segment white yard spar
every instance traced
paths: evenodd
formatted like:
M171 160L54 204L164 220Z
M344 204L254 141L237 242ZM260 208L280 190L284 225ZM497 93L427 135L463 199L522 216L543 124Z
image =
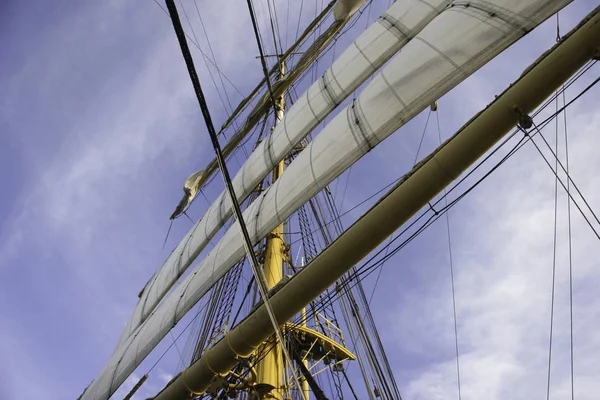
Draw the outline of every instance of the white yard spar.
M232 181L238 201L243 201L283 158L347 97L440 13L452 1L448 0L400 0L395 3L352 44L337 59L321 78L302 94L287 113L283 121L253 152ZM209 207L202 218L196 223L147 284L118 344L117 349L152 312L161 300L224 224L232 216L231 205L228 196L224 190Z
M454 2L404 47L403 51L370 83L352 105L344 109L323 131L290 165L283 175L246 210L244 217L253 240L257 242L301 205L362 156L419 112L452 88L540 23L570 2L569 0L497 0L492 2ZM175 324L190 310L220 276L244 256L243 245L236 229L229 229L215 248L131 336L113 355L105 368L84 393L83 399L106 399L117 389Z

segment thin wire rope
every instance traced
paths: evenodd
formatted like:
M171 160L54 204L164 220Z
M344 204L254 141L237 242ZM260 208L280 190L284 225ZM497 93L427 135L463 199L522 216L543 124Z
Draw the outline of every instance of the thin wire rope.
M201 312L202 312L207 308L208 304L207 302L205 305L198 309L197 313L196 314L188 323L184 328L177 336L175 339L176 340L187 330L194 321L196 321ZM158 364L162 359L175 344L175 341L173 341L146 373L146 374L150 374L150 373Z
M298 18L298 22L295 36L295 40L299 39L298 38L300 26L302 16L304 0L301 0L300 8Z
M577 208L584 219L588 224L597 238L600 240L600 234L593 226L590 220L585 214L582 209L569 192L567 192L567 188L565 184L558 176L558 172L554 170L548 160L535 141L533 139L529 141L534 145L534 146L552 172L557 178L563 188L567 194L568 198L570 198Z
M547 380L546 399L549 400L550 396L551 372L552 353L553 333L554 312L555 300L556 261L557 251L557 225L558 203L558 180L555 176L554 183L554 216L553 239L552 279L551 296L550 319L549 340L548 363ZM555 145L556 151L558 154L558 139L559 121L556 117L555 130ZM559 105L559 99L557 95L555 102L555 109L557 112ZM558 170L558 162L556 159L555 164L555 169Z
M206 29L197 4L197 0L194 0L195 9L196 9L198 17L200 21L201 27L206 38L207 43L211 54L216 64L217 62L215 54ZM219 74L220 83L221 83L229 109L227 113L227 120L233 112L233 109L230 98L229 96L221 74ZM234 126L237 130L239 127L235 123ZM208 64L207 67L208 70ZM246 156L247 158L247 153Z
M183 357L182 353L178 346L176 342L176 340L172 333L172 331L169 331L170 336L173 341L175 347L180 358L180 361L182 366L185 365L185 361Z
M370 306L376 290L376 288L379 282L380 278L382 274L383 268L380 268L375 282L371 293L368 301L368 305ZM393 240L395 235L391 235L386 246L388 249L385 254L384 257L388 255L389 246Z
M219 74L223 76L228 83L242 96L244 96L243 94L235 85L219 68L213 61L209 58L210 63L213 65ZM185 36L188 38L201 53L206 56L206 55L196 42L195 43L192 37L191 37L184 31ZM167 10L157 1L159 0L153 0L162 11L168 16L169 16L169 14Z
M459 351L458 336L457 319L456 302L455 287L454 268L452 252L452 247L450 226L449 211L445 213L446 218L446 222L448 245L449 262L450 270L452 299L453 315L455 342L456 363L457 377L458 400L461 400L461 383L460 374ZM435 111L438 131L439 145L443 144L442 143L441 131L439 115L439 111ZM443 190L445 206L447 207L448 203L445 189Z
M430 107L427 116L426 121L420 140L415 157L414 161L413 162L413 168L417 163L419 154L424 140L425 134L427 130L428 125L432 111Z
M583 195L559 159L558 164L566 175L567 180L567 184L571 183L576 190L578 194L596 222L600 225L600 221L596 214ZM585 215L569 191L567 191L567 187L559 177L559 181L567 193L569 200L570 198L578 208L584 217L588 222L594 231L594 232L600 240L600 236L597 232L592 226L591 223ZM554 152L549 144L546 140L544 136L540 134L539 135L544 143L549 149L552 155L556 159L558 159L558 155ZM559 170L552 171L558 176ZM551 165L548 162L548 166L552 169ZM537 127L534 123L534 126L537 130Z
M286 25L285 23L286 28L290 26L289 22L290 10L290 1L287 2L286 19ZM288 35L289 29L285 29L285 48L288 48Z
M427 129L432 110L430 107L428 112L425 124L415 156L413 163L413 168L417 163L419 154ZM368 301L368 305L370 306L376 290L378 284L384 268L380 268L370 296ZM395 235L391 235L387 245L389 250L389 246L393 240ZM389 253L387 249L384 258ZM438 132L439 130L439 117L438 119ZM441 145L441 138L440 143ZM368 23L368 18L367 21Z
M211 80L223 107L226 112L227 117L229 113L227 106L224 100L220 90L212 73L209 67L207 59L209 57L202 52L203 59L207 69L209 76ZM196 43L196 47L200 48L200 44L198 38L192 25L186 10L184 6L180 0L178 0L187 22L191 30ZM211 53L216 65L216 60L211 48ZM206 39L209 44L209 48L211 47L208 41L208 37L204 31ZM221 82L223 85L222 77Z
M340 210L343 210L343 206L345 199L349 182L349 181L352 171L354 165L351 165L349 169L347 174L345 186L343 191L341 200L340 205Z
M274 108L275 112L277 111L276 108L275 98L272 87L268 70L266 64L265 56L263 51L263 47L261 43L260 35L253 6L252 4L252 0L247 0L247 4L249 11L257 45L259 51L261 63L263 71L265 77L273 108Z
M572 400L574 399L574 349L573 326L573 284L572 251L572 228L571 211L570 188L570 178L567 182L567 203L568 225L568 246L569 268L569 296L570 318L570 363L571 397ZM567 110L563 114L565 142L565 160L567 177L569 177L569 160L568 137ZM564 104L566 96L564 90L562 94Z
M271 27L272 31L275 48L277 54L283 54L283 47L280 30L277 12L276 5L273 0L267 0L267 4L270 16ZM279 43L279 50L277 47Z

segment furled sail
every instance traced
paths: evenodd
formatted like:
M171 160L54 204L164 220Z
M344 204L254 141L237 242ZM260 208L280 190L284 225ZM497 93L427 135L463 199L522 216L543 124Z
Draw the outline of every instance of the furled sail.
M304 40L312 30L329 12L333 7L334 20L327 30L321 33L318 37L302 55L292 68L290 72L273 84L272 91L272 96L276 98L282 95L317 58L336 35L346 24L366 0L339 0L330 3L304 32L292 47L281 56L280 62L285 60ZM222 151L225 157L229 156L267 113L272 105L270 92L265 92L259 98L253 109L243 124L230 139ZM171 220L182 214L189 205L196 194L217 169L217 162L214 158L204 169L193 174L200 177L194 181L194 186L189 188L184 185L184 196L170 217ZM244 99L225 123L221 131L233 120L266 83L265 78L248 97Z
M204 171L201 170L191 174L186 180L183 187L184 195L182 199L169 219L173 219L185 212L186 209L198 191L200 187L199 183L204 175Z
M501 0L489 1L477 0L473 1L455 1L404 47L401 53L372 81L352 104L340 112L291 164L281 177L249 206L244 215L252 240L256 243L300 206L371 149L418 113L555 12L572 0ZM125 380L166 334L226 271L244 256L242 241L236 229L229 229L214 249L152 314L115 352L105 368L84 393L83 399L107 399Z
M284 119L275 129L251 154L233 180L233 186L239 201L243 201L286 155L349 95L431 21L449 4L451 0L403 0L395 3L352 44L337 59L321 78L314 83L294 104L287 113ZM214 236L232 214L230 202L225 190L213 203L171 254L160 269L150 280L140 295L140 299L117 347L145 320L167 292Z

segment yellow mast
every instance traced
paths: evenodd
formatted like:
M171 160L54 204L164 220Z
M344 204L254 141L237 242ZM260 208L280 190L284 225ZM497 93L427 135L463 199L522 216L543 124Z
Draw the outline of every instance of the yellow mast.
M267 238L264 262L264 272L268 289L270 289L280 282L283 277L284 243L283 238L283 223L272 231ZM257 367L257 379L258 383L270 384L275 387L274 392L279 394L278 398L282 398L283 390L281 390L284 367L284 363L282 357L281 344L276 344L263 358ZM284 96L285 92L275 99L276 117L275 127L283 118L284 108L285 103ZM283 159L273 171L272 180L274 182L283 174L284 166ZM280 63L280 79L283 79L285 72L285 65L282 60ZM273 337L271 342L265 342L265 346L270 347L277 338Z
M302 386L301 389L304 394L304 398L305 400L309 400L310 398L310 389L308 381L306 379L302 379L301 384L302 382ZM301 311L302 322L301 325L305 328L307 328L307 320L306 307L304 307ZM307 369L309 365L307 360L302 361ZM304 262L302 262L302 267L304 267Z

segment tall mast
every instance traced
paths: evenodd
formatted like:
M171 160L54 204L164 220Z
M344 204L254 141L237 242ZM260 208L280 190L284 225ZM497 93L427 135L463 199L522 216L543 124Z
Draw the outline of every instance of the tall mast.
M280 224L267 236L264 263L264 272L268 289L273 288L283 277L284 244L283 237L283 224ZM284 372L284 363L282 358L281 343L276 343L259 364L257 368L257 377L258 383L268 384L274 387L276 392L281 396L280 388ZM285 92L282 92L275 100L276 117L275 126L283 120L285 100L284 98ZM272 178L273 183L283 174L284 166L284 161L282 160L273 171ZM280 58L279 65L279 80L284 79L285 71L285 61ZM264 344L267 348L272 346L276 338L272 337L271 341L266 341Z

